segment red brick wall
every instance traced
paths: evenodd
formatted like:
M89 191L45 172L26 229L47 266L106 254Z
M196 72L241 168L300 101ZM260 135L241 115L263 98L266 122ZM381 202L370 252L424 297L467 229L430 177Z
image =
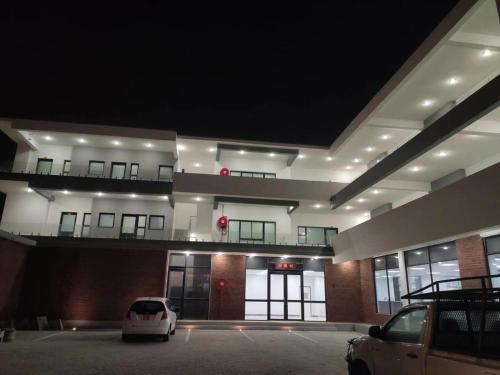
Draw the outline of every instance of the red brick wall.
M22 286L27 256L29 250L29 246L6 239L0 237L0 320L9 320L15 318L17 308Z
M164 296L167 253L162 251L128 250L112 249L34 248L29 255L18 318L31 318L41 315L51 318L61 318L67 320L121 320L133 300L142 296Z
M209 312L209 319L214 320L244 320L245 316L245 289L246 261L245 256L239 255L214 255L212 258L211 281L210 303ZM224 290L217 290L216 284L219 279L226 279L228 287Z
M378 314L376 311L376 300L375 293L373 261L369 258L360 261L360 277L361 299L362 321L366 323L375 324L384 324L390 317L387 315Z
M482 238L478 234L464 238L458 239L455 241L460 272L460 277L483 276L489 274L486 255ZM462 283L463 287L468 288L480 287L480 281L464 281Z
M359 261L350 261L337 264L333 264L329 261L325 261L325 281L327 308L327 321L338 322L360 322L362 317L361 312L360 267Z

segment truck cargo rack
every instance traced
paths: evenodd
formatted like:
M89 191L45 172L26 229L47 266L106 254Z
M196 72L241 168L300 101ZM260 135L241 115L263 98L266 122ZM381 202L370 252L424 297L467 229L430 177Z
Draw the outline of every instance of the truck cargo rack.
M432 301L436 303L435 328L433 333L432 348L481 357L499 359L500 355L500 288L494 285L500 285L500 275L489 275L487 276L468 277L436 281L424 287L407 294L401 297L409 300ZM462 289L448 289L442 284L448 284L461 281Z

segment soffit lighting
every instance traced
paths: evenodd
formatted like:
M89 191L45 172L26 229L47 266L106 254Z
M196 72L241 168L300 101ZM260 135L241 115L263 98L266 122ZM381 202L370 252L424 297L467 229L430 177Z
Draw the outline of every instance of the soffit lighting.
M78 141L80 143L86 143L87 141L83 138L79 138Z
M45 139L43 140L50 141L54 139L50 136L49 135L42 137Z
M367 217L370 216L370 212L367 212L363 213L363 215Z
M304 159L305 157L305 155L301 154L299 154L298 157L298 159Z
M166 195L161 198L164 200L168 200L168 195L167 197Z
M68 190L64 190L61 192L65 195L68 195L69 193L69 191Z
M322 205L318 203L313 206L313 207L318 209L319 208L323 207L322 206Z
M346 206L345 207L346 210L350 210L354 208L353 206L348 205Z
M131 194L130 195L131 198L136 198L136 194L133 193Z
M435 102L429 99L425 99L427 100L422 101L421 105L424 107L428 107L432 105Z
M489 49L484 49L483 51L482 49L481 56L484 57L490 57L493 53L493 51Z
M347 170L351 170L352 168L352 166L348 165L344 168Z
M184 145L180 144L177 145L177 150L180 151L184 151L186 149Z
M116 140L115 140L111 142L113 145L117 146L121 145L121 142L120 142Z
M197 168L201 167L201 164L199 163L194 163L194 167L198 167Z
M380 194L380 190L376 189L371 192L376 195Z
M380 139L385 140L389 139L390 137L390 135L385 134L381 136Z
M326 158L327 161L331 161L334 159L330 156L329 156L327 157Z
M195 197L194 200L198 202L202 201L202 198L200 197Z
M448 154L449 153L445 151L441 151L437 153L436 156L439 157L446 157Z
M270 157L274 157L275 155L275 153L271 152L269 155Z
M100 197L104 195L103 194L102 192L98 192L97 195L98 196Z
M215 152L216 152L217 149L213 147L212 147L207 150L212 153Z
M147 143L146 142L145 147L150 148L154 147L153 146L153 144L151 143Z
M364 198L360 198L356 200L361 203L362 203L366 201L366 199Z
M28 188L25 189L26 192L31 193L33 192L33 189L32 189L28 187Z
M422 170L422 167L416 166L412 167L410 169L411 172L418 172Z
M295 209L294 208L294 206L289 206L289 210Z
M256 254L252 253L247 256L250 258L252 258L256 256L254 255Z
M315 260L318 260L319 258L320 257L316 256L311 259Z
M367 147L365 150L368 152L373 152L374 150L374 148L372 147Z
M451 77L447 80L447 84L451 86L455 85L459 83L459 79L456 77Z
M288 255L284 255L280 258L283 259L288 259Z
M240 155L244 155L246 153L245 150L240 150L239 153Z
M225 254L222 252L217 252L218 257L219 256L223 256Z
M362 160L358 158L354 158L353 161L355 163L360 163Z
M190 251L186 251L183 253L187 256L191 255L191 252Z

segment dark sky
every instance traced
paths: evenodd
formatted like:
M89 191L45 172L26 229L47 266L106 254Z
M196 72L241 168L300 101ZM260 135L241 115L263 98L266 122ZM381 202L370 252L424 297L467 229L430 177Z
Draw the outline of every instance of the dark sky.
M107 0L97 3L68 1L57 5L45 1L29 2L18 0L0 10L0 116L70 121L177 130L179 134L298 143L328 146L343 129L418 46L455 4L457 0L385 1L350 1L256 2L234 1L230 3L145 0L112 2Z

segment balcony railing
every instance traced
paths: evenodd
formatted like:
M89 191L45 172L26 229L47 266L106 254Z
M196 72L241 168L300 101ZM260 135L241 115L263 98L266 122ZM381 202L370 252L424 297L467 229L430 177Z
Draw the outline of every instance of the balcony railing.
M109 164L102 172L90 172L88 164L72 164L69 169L63 164L58 164L54 163L50 168L40 168L37 163L14 162L8 161L0 161L0 172L9 173L15 173L31 175L58 176L101 178L119 180L143 181L173 182L173 172L169 175L159 175L159 165L156 169L146 168L139 168L136 174L131 174L130 167L130 163L127 164L127 169L123 177L112 176Z

